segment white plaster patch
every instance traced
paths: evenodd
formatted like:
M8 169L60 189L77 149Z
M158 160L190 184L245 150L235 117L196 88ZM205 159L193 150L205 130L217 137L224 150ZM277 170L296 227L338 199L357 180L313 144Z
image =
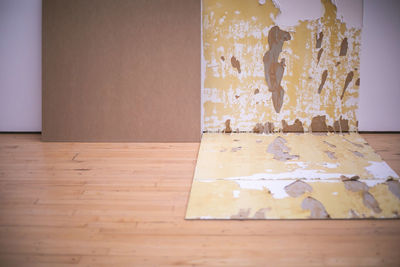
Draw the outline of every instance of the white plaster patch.
M235 198L239 198L240 192L240 190L233 190L233 197Z
M375 161L369 161L370 165L364 168L375 178L380 179L386 179L391 177L394 178L399 178L399 177L390 167L386 162L382 161L379 162Z
M224 180L268 180L291 179L304 179L305 181L314 180L321 180L328 181L325 179L334 179L336 182L343 175L349 177L357 175L353 173L329 173L319 170L296 169L290 172L270 173L260 173L254 174L250 176L242 176L236 177L224 178ZM207 179L213 179L208 177Z
M332 195L336 195L334 196L338 195L338 192L332 192Z
M280 11L275 20L275 23L279 26L283 28L290 27L298 25L301 20L313 20L318 19L323 16L324 9L322 5L320 0L299 0L295 1L291 0L274 0L274 5L281 10Z
M203 219L214 219L214 217L210 216L201 216L198 218Z
M287 164L295 164L299 166L299 167L304 169L308 167L308 163L306 162L294 161L292 162L288 161L284 163Z
M347 24L348 28L349 27L361 28L363 24L363 0L335 0L334 2L337 7L337 18L338 18Z
M383 183L386 181L379 179L367 179L363 180L359 180L359 181L364 183L368 185L368 187L373 187L377 185L378 184Z
M271 193L273 197L277 199L281 199L289 196L283 188L293 182L293 180L280 180L274 181L268 180L270 181L262 180L252 180L248 181L244 180L234 180L242 189L261 190L268 189Z
M336 168L340 165L337 163L324 163L323 166L327 168Z

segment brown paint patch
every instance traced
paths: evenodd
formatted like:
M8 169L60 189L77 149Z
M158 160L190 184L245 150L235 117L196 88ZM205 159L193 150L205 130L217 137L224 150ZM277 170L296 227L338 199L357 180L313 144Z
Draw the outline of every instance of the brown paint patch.
M348 39L346 38L344 38L341 43L340 49L339 56L346 56L348 48Z
M351 209L349 211L349 217L352 218L360 218L360 217L357 213L357 212Z
M344 140L348 142L357 147L362 148L364 147L362 144L356 143L349 140L345 138L343 138Z
M264 125L264 133L269 134L269 133L273 133L274 129L275 128L273 123L271 122L266 122Z
M320 86L319 86L318 90L318 94L320 94L326 81L328 75L328 71L326 70L325 69L323 73L322 73Z
M322 42L324 36L323 32L318 33L320 34L316 34L316 46L317 50L319 48L321 48Z
M349 130L348 120L346 119L342 119L342 116L340 116L339 120L334 122L334 126L333 127L335 132L348 132Z
M231 152L236 152L242 149L242 147L240 146L236 147L233 147L231 150Z
M302 122L298 119L296 119L292 125L287 124L285 120L282 120L282 131L285 132L304 132L304 128Z
M363 204L367 207L371 209L376 213L380 213L382 211L380 207L379 208L379 204L373 196L368 192L363 192Z
M336 148L336 145L330 143L326 141L323 141L323 142L332 148Z
M367 207L371 209L376 213L380 213L382 211L379 206L378 202L376 200L373 196L373 195L368 192L369 188L368 185L357 180L361 177L357 176L354 176L350 178L348 178L344 176L341 176L342 180L346 189L353 192L362 192L363 202L363 204ZM400 187L397 188L398 192L396 193L400 194ZM397 197L399 197L400 198L398 194Z
M355 180L346 180L348 181L343 181L345 188L350 191L355 192L367 192L369 189L368 185L362 182Z
M352 80L354 75L353 71L351 71L347 74L345 82L341 96L341 99L343 99L345 92L348 86Z
M335 155L335 152L329 151L324 151L330 159L337 159Z
M340 177L343 182L346 181L356 181L360 179L360 177L356 175L356 176L349 177L342 175L340 176L342 177Z
M311 197L306 197L302 202L301 206L303 210L310 210L311 214L310 213L310 218L319 219L323 219L330 218L329 214L326 211L322 203L315 199Z
M319 64L320 60L321 57L324 49L322 48L318 51L317 60L317 66Z
M312 132L327 132L328 130L326 123L326 116L324 115L322 116L316 116L312 118L311 127Z
M222 56L220 57L222 61L225 61L225 58L226 57Z
M263 133L264 129L264 127L262 123L257 123L253 128L253 132L256 133Z
M259 93L260 92L258 88L256 90L255 88L254 95L255 95Z
M247 209L239 209L241 210L237 213L239 214L233 215L231 217L231 219L243 219L248 218L251 209L249 208Z
M235 95L236 100L237 99L241 97L239 95Z
M399 181L395 180L390 180L386 181L386 183L390 192L394 195L399 199L400 199L400 185Z
M339 62L336 62L335 67L339 66L341 64L340 60Z
M225 130L224 128L223 133L231 133L232 131L231 127L230 126L230 119L227 119L225 123Z
M271 209L269 208L262 208L258 210L253 217L255 219L265 219L265 213Z
M240 63L241 62L234 57L236 56L232 56L231 59L231 63L233 68L236 68L239 74L241 73Z
M296 180L296 181L284 187L285 190L288 195L292 197L298 197L302 195L307 192L312 192L312 187L308 184L300 180Z
M274 130L274 124L270 122L266 122L264 125L261 123L257 123L253 128L253 132L256 133L264 133L268 134L273 132Z
M282 51L283 43L291 39L290 33L282 30L277 26L273 26L270 30L268 34L268 40L269 50L265 53L263 58L265 77L269 90L272 94L272 99L275 111L279 113L283 104L284 90L280 84L282 79L285 67L285 60L283 57L278 63L279 56Z
M300 155L290 155L289 153L291 149L285 145L288 142L282 137L278 136L267 148L267 152L270 153L274 155L274 159L281 161L291 160L294 159L298 159Z
M360 78L358 78L355 83L356 86L360 86Z
M350 151L356 156L362 158L364 158L364 155L361 153L357 151L349 150Z

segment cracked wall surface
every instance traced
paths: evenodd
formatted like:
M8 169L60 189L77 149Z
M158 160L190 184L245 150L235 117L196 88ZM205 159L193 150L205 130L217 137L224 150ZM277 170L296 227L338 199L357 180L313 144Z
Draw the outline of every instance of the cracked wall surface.
M355 131L358 125L356 115L360 82L359 62L361 26L354 23L346 23L335 4L328 0L321 0L321 11L289 25L280 24L282 16L289 10L278 1L236 0L202 0L202 45L203 49L202 114L203 131L213 132L224 131L227 120L231 131L259 131L259 125L274 125L272 132L283 129L299 131L314 131L312 124L314 118L324 118L322 131ZM286 126L296 125L293 129ZM362 9L354 11L362 13Z
M365 218L398 218L400 210L400 188L399 177L368 144L359 134L308 133L300 134L295 133L265 134L243 133L238 134L204 133L201 144L186 215L186 219L292 219Z

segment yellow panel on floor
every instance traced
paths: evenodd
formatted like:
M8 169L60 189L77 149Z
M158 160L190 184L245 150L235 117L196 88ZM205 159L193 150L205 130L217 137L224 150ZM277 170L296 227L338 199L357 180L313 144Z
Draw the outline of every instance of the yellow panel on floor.
M225 134L216 133L204 133L202 139L186 215L186 219L297 219L316 218L320 219L335 218L398 218L400 210L400 189L399 176L381 159L361 136L355 133L345 134L278 134L262 135L251 133Z

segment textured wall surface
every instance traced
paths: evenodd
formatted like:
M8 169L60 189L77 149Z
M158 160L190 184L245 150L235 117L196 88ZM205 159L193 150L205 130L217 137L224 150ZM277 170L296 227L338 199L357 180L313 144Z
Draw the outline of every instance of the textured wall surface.
M358 104L361 26L354 23L347 25L342 15L338 15L336 6L329 0L321 0L321 15L303 19L292 25L277 25L276 21L283 15L284 9L280 10L278 1L204 0L202 12L203 63L202 106L203 131L243 131L266 132L282 129L286 131L353 131L357 129L356 109ZM355 10L357 17L362 17L362 7Z
M78 1L58 0L44 1L43 30L43 122L42 138L47 141L176 141L199 141L201 132L200 125L200 20L201 8L199 0L154 0L150 1L102 0L82 0Z

